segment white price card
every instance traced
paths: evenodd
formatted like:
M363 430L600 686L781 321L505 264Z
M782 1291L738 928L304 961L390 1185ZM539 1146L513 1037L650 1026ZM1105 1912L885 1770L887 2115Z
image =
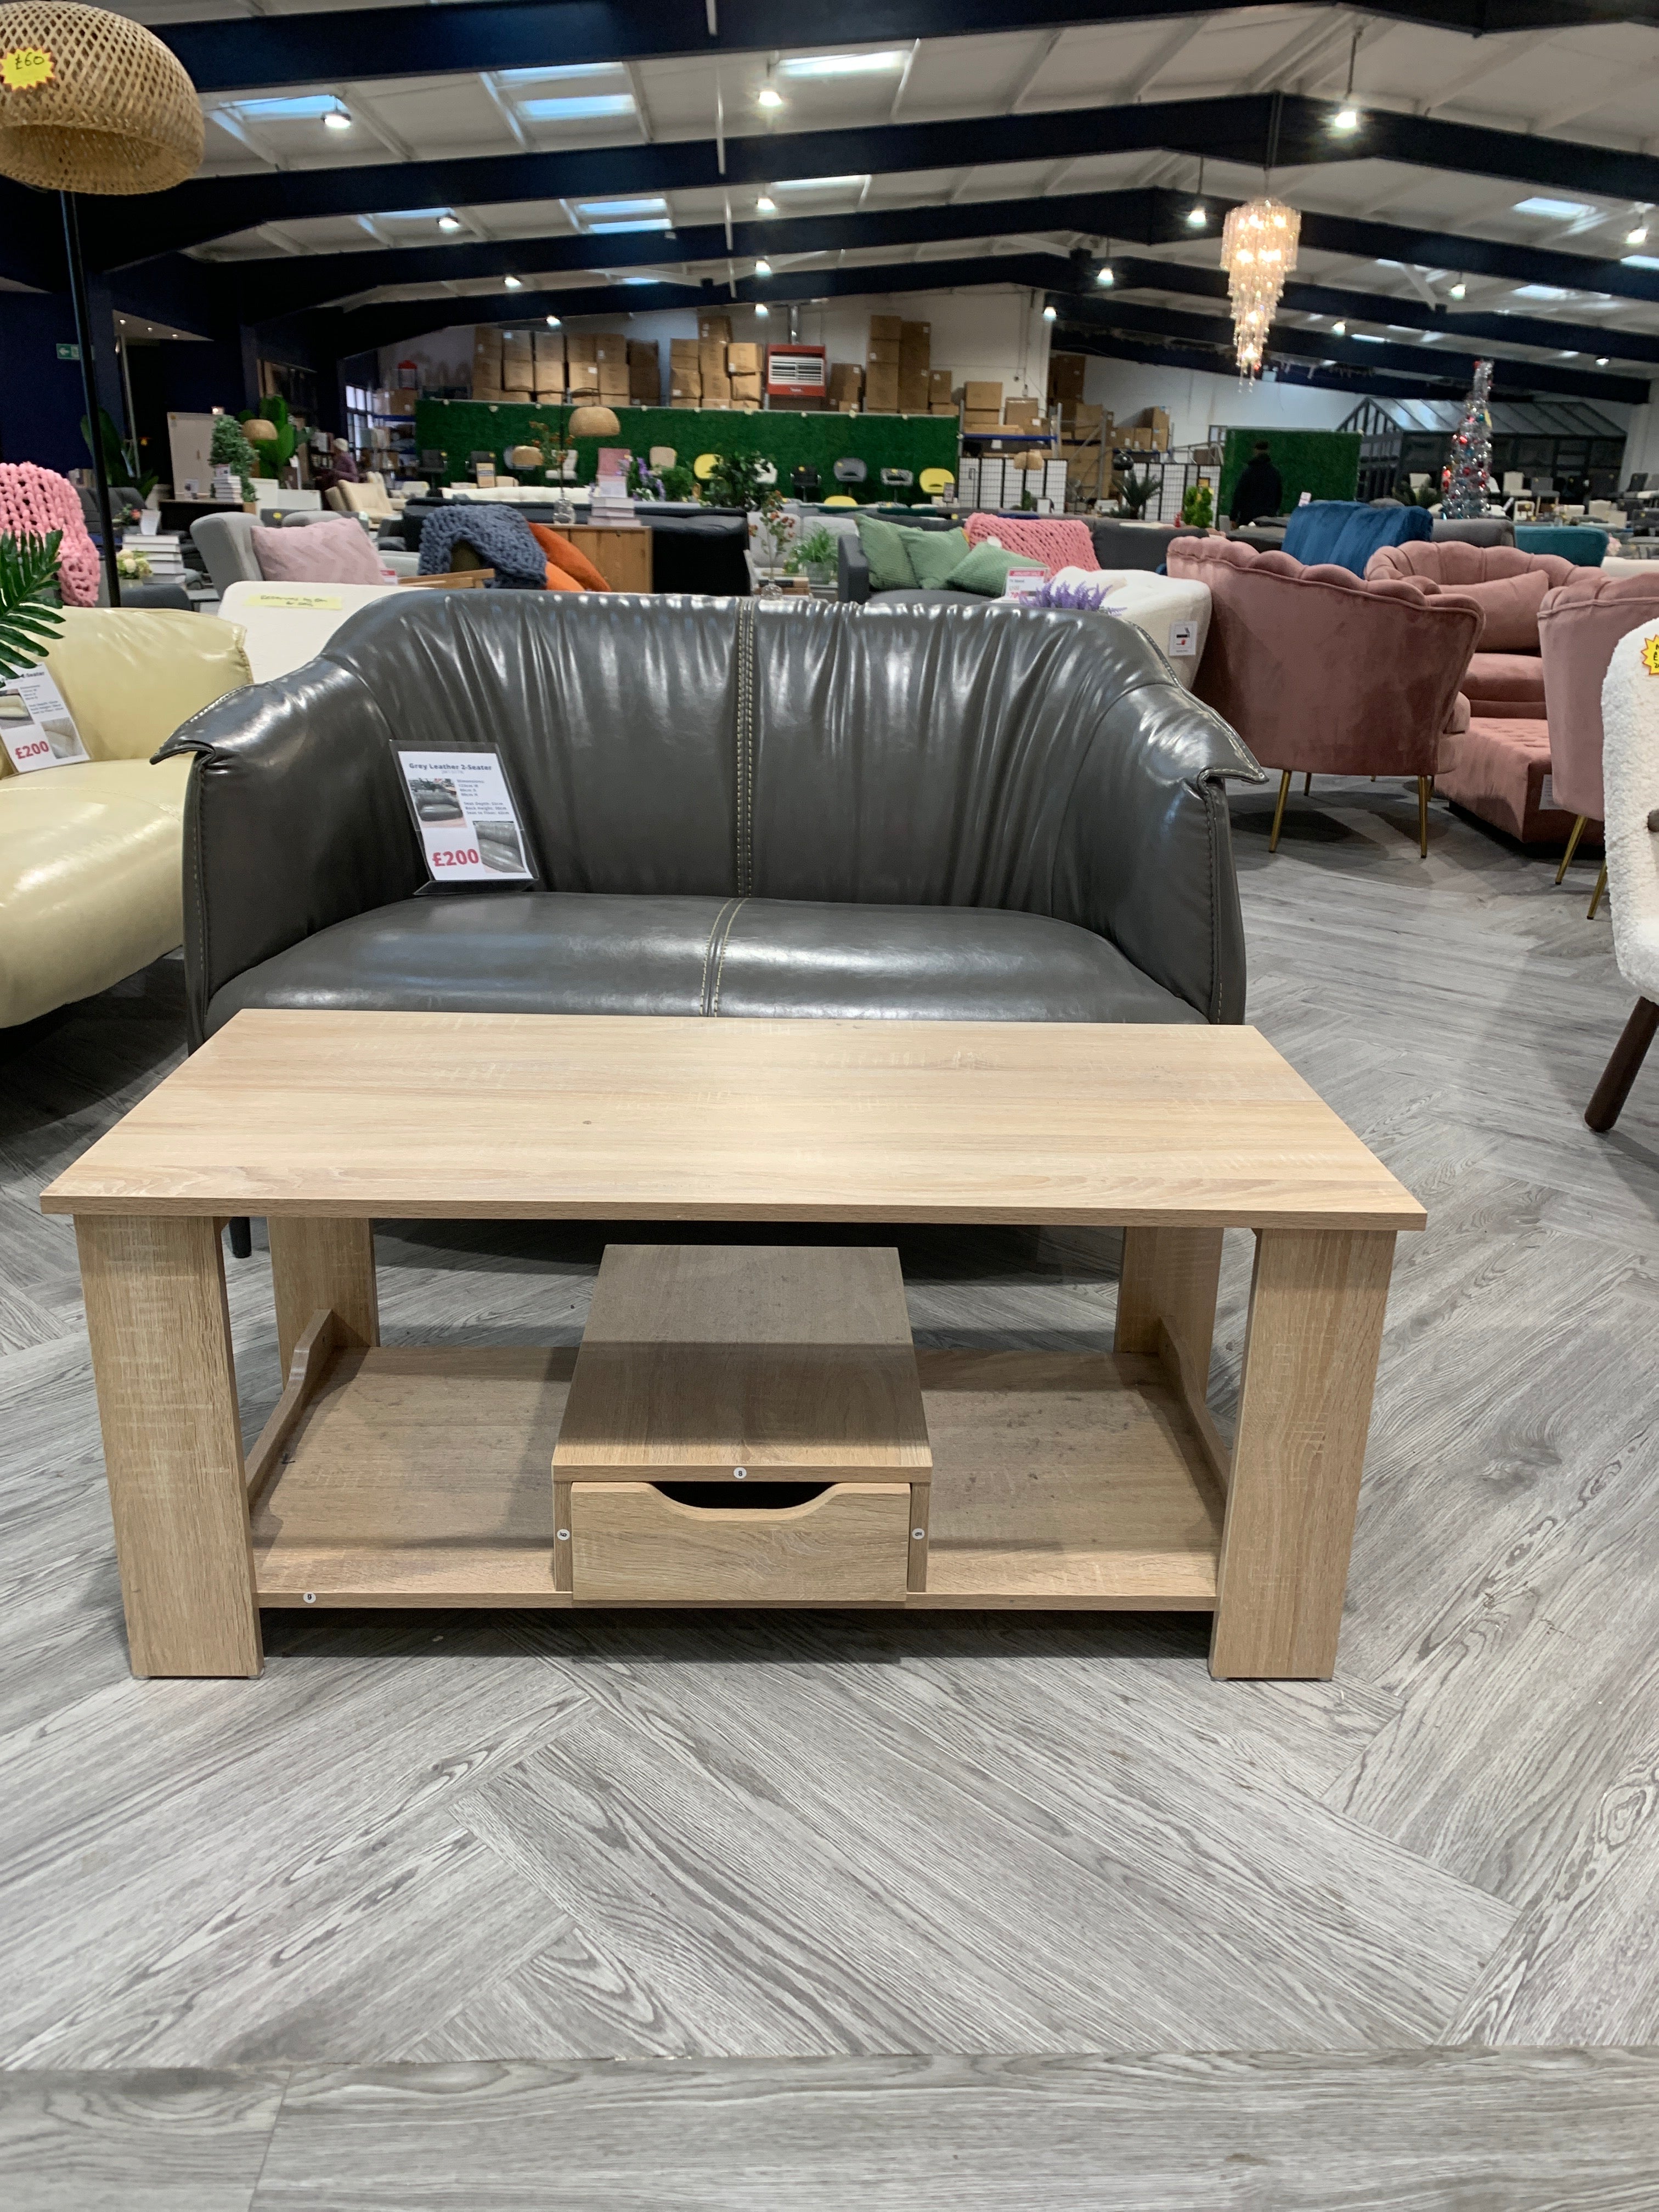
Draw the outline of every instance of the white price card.
M1169 634L1169 653L1170 657L1185 657L1195 654L1197 624L1192 621L1177 621L1171 623Z
M534 881L534 871L527 863L522 830L497 752L486 748L429 750L399 745L396 752L434 884L496 884Z
M0 683L0 738L17 772L25 773L88 760L74 720L55 683L44 667L36 667Z
M1048 571L1040 566L1012 568L1008 571L1003 596L1018 601L1032 600L1039 596L1048 579Z

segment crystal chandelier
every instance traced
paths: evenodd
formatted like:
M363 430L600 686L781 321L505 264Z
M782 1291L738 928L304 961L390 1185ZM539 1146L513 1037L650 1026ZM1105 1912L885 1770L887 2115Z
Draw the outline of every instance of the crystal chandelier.
M1242 377L1259 375L1268 332L1286 277L1297 266L1300 214L1286 204L1266 197L1232 208L1224 218L1220 265L1228 274L1237 363Z

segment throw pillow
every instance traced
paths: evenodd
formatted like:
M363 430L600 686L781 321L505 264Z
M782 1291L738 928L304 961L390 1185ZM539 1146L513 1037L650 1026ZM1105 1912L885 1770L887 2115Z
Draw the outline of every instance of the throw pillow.
M872 589L914 586L918 580L908 556L908 542L918 534L874 517L860 514L856 518L860 541L870 567Z
M1477 601L1486 616L1486 625L1479 643L1481 652L1539 653L1538 617L1542 599L1550 586L1550 579L1541 569L1475 584L1460 583L1452 587L1462 597Z
M380 583L387 580L372 541L359 522L345 518L290 528L253 526L252 534L254 554L263 577L266 581Z
M586 590L605 592L611 588L599 571L585 554L562 534L544 525L532 522L529 527L547 558Z
M945 579L947 588L972 592L988 597L1000 597L1004 592L1011 568L1030 565L1015 556L984 542L970 550Z
M585 587L550 559L545 567L546 588L550 591L583 593Z
M928 589L944 588L949 574L970 550L965 530L957 528L939 532L896 526L905 542L905 548L917 585Z

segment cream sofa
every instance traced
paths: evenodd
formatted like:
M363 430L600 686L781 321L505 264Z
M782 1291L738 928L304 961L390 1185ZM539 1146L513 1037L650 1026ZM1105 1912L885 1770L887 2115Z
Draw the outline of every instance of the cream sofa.
M359 608L398 591L398 585L259 583L240 580L230 584L222 593L217 620L240 633L255 684L287 674L314 659L343 623ZM428 593L405 594L423 599Z
M182 943L182 816L190 763L179 759L152 767L149 756L197 710L251 679L240 633L231 625L182 611L70 609L46 664L75 719L89 761L18 775L0 755L0 1026L14 1026L108 987Z

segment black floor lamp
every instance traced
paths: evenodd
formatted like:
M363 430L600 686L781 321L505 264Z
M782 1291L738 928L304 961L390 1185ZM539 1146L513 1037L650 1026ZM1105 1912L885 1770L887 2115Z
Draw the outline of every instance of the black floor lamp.
M188 178L200 164L204 137L201 111L191 81L172 52L141 24L73 0L17 0L0 7L0 173L59 197L110 605L119 606L118 577L76 195L131 195L164 191Z

